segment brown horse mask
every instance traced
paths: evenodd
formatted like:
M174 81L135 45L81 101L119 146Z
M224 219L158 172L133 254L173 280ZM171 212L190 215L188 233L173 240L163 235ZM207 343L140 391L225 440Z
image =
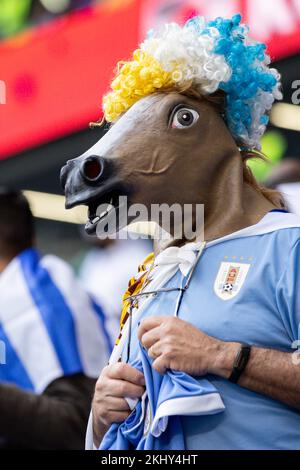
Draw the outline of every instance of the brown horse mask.
M259 188L247 169L237 145L224 122L220 108L211 101L185 93L172 91L152 94L139 100L113 124L106 134L90 149L81 156L67 162L61 173L62 184L65 190L67 209L79 204L89 205L91 217L95 214L97 205L104 202L116 202L117 196L128 195L128 207L135 203L144 204L150 212L151 204L203 204L205 208L205 239L211 239L219 237L257 222L267 212L276 205L276 198L269 195ZM184 109L189 111L184 121L180 112ZM176 244L182 244L185 240L177 240Z

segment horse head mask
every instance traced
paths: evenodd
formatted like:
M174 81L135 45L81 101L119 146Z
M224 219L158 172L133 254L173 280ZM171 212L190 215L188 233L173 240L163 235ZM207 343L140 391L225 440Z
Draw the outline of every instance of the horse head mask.
M265 201L274 202L271 195L258 187L245 163L246 159L260 149L259 142L268 121L268 113L275 99L281 99L279 76L275 69L270 68L264 45L249 39L247 26L241 24L241 15L236 15L230 20L219 18L208 23L201 17L193 17L182 27L174 23L165 25L159 32L151 31L146 39L134 53L132 60L120 63L110 91L103 99L104 122L110 123L109 130L93 147L77 158L68 161L61 173L61 179L65 192L67 209L82 203L89 207L88 233L95 231L100 219L108 216L109 210L96 217L97 207L103 202L115 208L120 195L128 196L128 206L142 202L147 208L152 204L173 204L204 203L207 217L220 219L238 206L245 212L244 187L245 182Z

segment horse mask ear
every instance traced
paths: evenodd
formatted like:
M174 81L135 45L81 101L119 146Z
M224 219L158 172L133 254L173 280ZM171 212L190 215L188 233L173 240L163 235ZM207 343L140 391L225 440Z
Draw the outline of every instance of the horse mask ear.
M90 122L89 124L89 128L93 130L94 129L98 128L102 128L103 129L107 125L107 121L105 120L104 115L102 118L95 122Z

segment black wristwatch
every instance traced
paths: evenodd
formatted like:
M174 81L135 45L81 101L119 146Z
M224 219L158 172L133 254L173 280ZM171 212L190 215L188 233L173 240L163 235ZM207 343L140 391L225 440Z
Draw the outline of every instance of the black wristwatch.
M233 383L237 383L241 375L245 369L248 363L250 357L251 351L251 346L245 344L241 344L241 347L235 359L233 367L232 372L229 378L229 381Z

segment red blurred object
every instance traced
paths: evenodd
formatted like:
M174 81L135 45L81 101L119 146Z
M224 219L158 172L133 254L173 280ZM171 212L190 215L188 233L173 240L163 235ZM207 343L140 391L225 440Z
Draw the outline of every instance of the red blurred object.
M138 44L139 36L139 14L140 0L124 0L116 6L116 2L97 5L71 14L9 40L0 43L0 56L1 64L0 79L6 83L6 105L0 105L0 159L46 142L80 130L88 126L89 121L98 119L101 115L101 97L107 90L118 60L129 57Z
M275 60L300 52L300 0L189 0L144 0L142 14L142 33L144 34L147 30L157 26L162 23L173 21L183 24L190 18L197 14L203 15L208 19L212 19L218 16L223 16L229 18L238 12L242 14L243 22L249 24L252 37L260 41L265 42L268 46L268 52L273 60Z
M273 60L300 52L300 0L134 0L109 0L105 2L62 17L48 24L29 31L14 38L0 43L0 80L5 81L7 94L5 105L0 104L0 159L86 128L89 121L98 119L101 115L101 98L107 89L118 61L128 58L149 29L167 21L177 21L182 24L191 16L198 13L210 18L221 15L229 17L236 12L242 12L244 21L250 24L252 36L268 44L268 50Z

